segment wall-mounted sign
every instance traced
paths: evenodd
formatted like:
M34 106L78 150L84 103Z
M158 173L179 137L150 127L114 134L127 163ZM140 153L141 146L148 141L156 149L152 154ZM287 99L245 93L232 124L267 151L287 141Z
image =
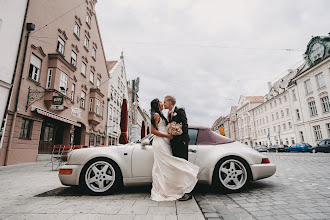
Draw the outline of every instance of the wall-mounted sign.
M81 118L81 110L79 108L75 107L72 106L71 109L71 114L76 117Z
M51 105L51 110L64 110L64 106L62 105Z
M52 99L52 104L55 105L62 105L63 103L63 97L59 96L53 96Z

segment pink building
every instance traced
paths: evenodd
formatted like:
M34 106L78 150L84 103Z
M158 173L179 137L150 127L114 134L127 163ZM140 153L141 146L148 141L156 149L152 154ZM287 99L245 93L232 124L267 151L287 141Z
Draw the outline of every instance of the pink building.
M2 148L0 148L0 165L5 165L36 161L38 154L51 154L53 145L58 144L66 145L71 144L95 146L104 144L106 134L105 130L106 120L106 107L109 77L106 66L106 61L95 11L96 0L88 0L84 1L78 0L29 0L27 15L19 57L11 100L7 117L7 123L4 134ZM32 26L27 23L35 24L35 30Z

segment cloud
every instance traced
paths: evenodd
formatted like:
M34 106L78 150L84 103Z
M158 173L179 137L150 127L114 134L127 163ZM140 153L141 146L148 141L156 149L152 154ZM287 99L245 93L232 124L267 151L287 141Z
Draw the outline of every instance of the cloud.
M235 0L231 1L215 0L183 0L177 1L143 0L139 1L127 0L99 0L96 9L105 52L108 60L118 59L123 49L128 79L140 77L140 105L148 111L151 99L157 97L161 99L168 94L172 94L176 96L179 105L183 105L186 109L189 123L211 126L218 117L228 115L231 106L237 105L240 95L265 95L267 91L267 82L276 80L295 64L302 60L302 55L312 35L327 35L327 27L330 16L327 11L330 5L330 1L322 0L316 2L295 0L289 1ZM276 50L278 49L299 49L297 51Z

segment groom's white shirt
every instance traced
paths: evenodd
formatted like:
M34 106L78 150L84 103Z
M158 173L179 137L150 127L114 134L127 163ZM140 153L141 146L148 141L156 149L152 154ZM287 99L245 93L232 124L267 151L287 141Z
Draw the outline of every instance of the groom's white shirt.
M169 110L169 114L173 113L176 106L175 104L172 109L173 110Z

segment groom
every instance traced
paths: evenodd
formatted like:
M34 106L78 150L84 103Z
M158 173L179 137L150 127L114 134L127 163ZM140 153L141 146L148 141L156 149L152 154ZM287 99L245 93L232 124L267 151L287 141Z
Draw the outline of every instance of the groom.
M168 117L169 123L173 122L174 121L177 123L182 123L182 129L183 133L181 135L173 136L173 138L171 141L172 155L186 160L188 160L188 146L189 140L188 129L188 125L187 121L186 114L183 108L178 108L175 106L176 102L176 100L174 96L168 95L164 97L164 108L169 110L168 113ZM178 200L181 201L186 201L192 198L192 197L190 193L186 193L183 197Z

